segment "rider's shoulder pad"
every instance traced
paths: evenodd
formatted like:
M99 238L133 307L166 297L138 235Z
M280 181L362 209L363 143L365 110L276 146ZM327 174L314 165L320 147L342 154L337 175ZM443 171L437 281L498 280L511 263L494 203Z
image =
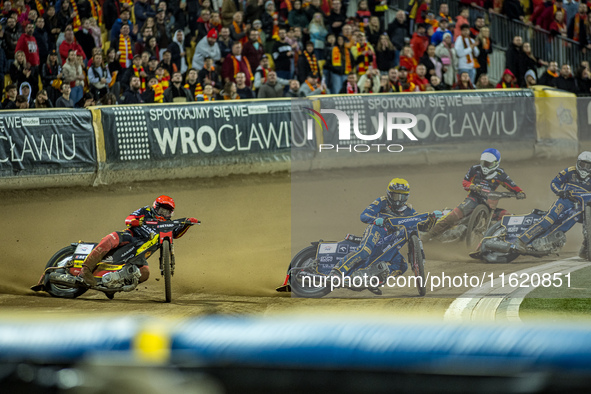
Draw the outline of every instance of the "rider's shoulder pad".
M387 200L387 197L385 196L383 196L375 200L372 204L374 205L378 205L382 202Z

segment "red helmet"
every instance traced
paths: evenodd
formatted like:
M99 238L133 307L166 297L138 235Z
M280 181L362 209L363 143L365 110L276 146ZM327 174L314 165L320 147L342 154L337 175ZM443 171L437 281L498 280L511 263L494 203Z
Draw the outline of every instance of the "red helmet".
M165 195L160 195L162 196L157 197L153 204L154 213L157 220L170 220L173 214L175 208L175 204L174 200L170 197Z

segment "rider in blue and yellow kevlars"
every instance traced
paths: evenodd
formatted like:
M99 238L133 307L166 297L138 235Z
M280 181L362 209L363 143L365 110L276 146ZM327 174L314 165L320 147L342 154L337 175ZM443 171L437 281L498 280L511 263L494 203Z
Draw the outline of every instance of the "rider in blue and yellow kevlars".
M569 167L560 172L551 182L551 190L559 197L543 217L537 222L520 235L512 246L516 250L521 253L526 252L526 246L541 234L550 228L556 221L560 213L568 209L572 208L576 201L573 195L573 191L565 187L569 184L581 188L587 191L591 191L591 152L585 151L579 155L575 166ZM582 258L586 253L586 248L589 246L584 243L579 254Z
M410 192L410 188L409 184L405 179L399 178L395 178L388 184L386 196L379 197L369 206L363 211L360 217L361 221L368 224L364 233L359 247L357 251L349 255L333 268L331 275L345 275L358 264L369 257L378 241L388 234L389 227L389 223L388 219L394 217L407 217L415 215L416 212L407 202ZM406 271L407 267L406 259L398 252L390 262L392 275L401 275ZM435 215L432 214L428 219L418 225L420 231L427 231L432 227L436 220Z

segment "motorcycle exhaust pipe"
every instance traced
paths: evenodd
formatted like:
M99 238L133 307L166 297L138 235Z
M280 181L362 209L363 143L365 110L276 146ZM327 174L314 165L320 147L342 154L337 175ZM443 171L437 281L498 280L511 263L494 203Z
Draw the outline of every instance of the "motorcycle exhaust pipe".
M508 243L503 241L497 240L489 240L485 242L484 242L482 246L483 252L487 251L504 253L508 253L511 249L511 245Z
M79 282L76 277L73 276L68 274L62 274L53 272L55 273L49 273L49 280L51 283L68 286L71 287L79 287Z

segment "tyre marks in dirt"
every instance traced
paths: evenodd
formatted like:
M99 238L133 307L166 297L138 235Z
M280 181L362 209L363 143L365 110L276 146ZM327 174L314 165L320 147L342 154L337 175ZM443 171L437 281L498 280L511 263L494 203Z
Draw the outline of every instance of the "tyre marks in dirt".
M526 295L537 288L539 284L532 283L532 279L548 273L554 278L554 274L559 274L558 277L563 278L567 274L586 267L591 266L591 262L573 257L520 270L512 274L515 278L519 278L517 286L511 286L506 278L504 283L499 280L481 287L469 290L451 304L444 315L444 321L505 321L520 322L519 313L519 307Z

